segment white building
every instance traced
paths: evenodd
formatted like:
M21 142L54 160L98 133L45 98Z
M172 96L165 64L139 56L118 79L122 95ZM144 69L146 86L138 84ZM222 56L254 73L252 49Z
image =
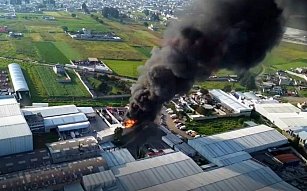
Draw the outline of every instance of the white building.
M246 116L250 116L252 109L238 101L237 99L221 90L217 89L214 89L209 91L209 92L213 97L213 98L220 102L223 106L237 114L241 114Z
M271 104L256 104L255 106L255 110L270 121L275 125L282 130L288 130L292 128L293 127L303 126L307 126L307 114L303 112L300 111L300 109L296 107L289 103L275 103Z
M32 133L25 119L20 110L20 107L15 98L9 97L0 98L0 156L8 155L18 153L29 151L33 151L33 146Z
M281 146L282 145L288 143L288 139L274 129L264 125L260 125L232 131L220 134L189 140L188 144L194 148L199 154L203 156L211 162L219 166L224 166L236 163L242 161L252 158L249 154L258 151L264 150L269 148Z

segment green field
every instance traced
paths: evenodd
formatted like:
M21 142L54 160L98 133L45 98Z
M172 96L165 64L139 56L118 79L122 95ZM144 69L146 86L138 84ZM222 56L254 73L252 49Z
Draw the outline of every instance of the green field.
M199 82L198 85L200 85L202 88L207 89L224 89L225 86L231 86L232 88L233 89L237 91L243 91L245 88L238 83L221 81L223 82L215 81L202 81L204 82Z
M47 92L48 97L87 97L91 96L89 94L83 85L74 73L74 72L67 70L67 72L73 81L70 83L61 83L57 82L57 76L53 71L51 67L41 66L35 66L34 69L38 75L38 76L41 81L45 91Z
M77 18L72 17L70 12L45 12L41 14L27 13L28 14L17 13L17 19L6 19L0 18L0 26L7 26L11 30L24 33L25 38L13 39L9 38L4 34L0 34L0 47L1 45L0 56L4 57L38 61L43 61L49 63L66 63L67 59L82 59L90 57L96 57L102 59L135 60L146 60L150 55L151 47L159 45L160 41L161 35L148 30L143 25L137 24L125 24L103 18L101 15L97 14L104 23L102 24L98 22L89 15L86 15L80 12L76 12ZM69 31L77 31L86 28L94 32L114 32L123 38L124 42L104 42L84 41L74 40L64 33L62 27L67 26ZM55 21L47 21L42 18L47 15L55 17ZM24 46L24 50L20 49ZM141 48L134 48L138 46Z
M153 48L154 47L142 46L135 46L134 48L144 55L149 58L151 56L151 52Z
M279 46L274 49L271 53L269 53L263 62L264 70L265 73L269 73L278 70L287 70L292 68L303 67L307 67L307 46L299 45L288 43L282 42Z
M141 61L128 61L110 60L104 60L105 64L106 64L117 74L123 76L135 78L138 76L137 68L145 63Z
M51 42L35 42L35 45L38 50L38 52L42 61L44 62L51 63L59 63L64 64L69 63L69 61L65 55Z
M195 131L199 133L200 134L209 136L210 135L221 133L241 128L243 127L243 123L244 121L248 121L251 119L242 117L238 117L236 118L223 118L210 120L206 120L202 122L194 122L194 121L186 123L187 128Z

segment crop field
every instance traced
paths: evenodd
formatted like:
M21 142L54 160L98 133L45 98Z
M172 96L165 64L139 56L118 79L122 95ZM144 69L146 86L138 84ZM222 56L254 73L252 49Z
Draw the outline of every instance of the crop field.
M74 60L82 59L82 57L79 51L74 48L71 47L68 43L62 42L54 42L53 44L55 45L58 50L62 52L67 59Z
M299 45L288 43L283 42L277 47L269 54L268 55L263 62L264 68L265 66L265 72L267 73L278 70L287 70L292 68L301 67L307 67L307 46Z
M104 60L105 64L107 64L113 71L119 75L124 76L135 78L139 77L138 76L138 73L137 68L145 63L141 61L129 61L111 60Z
M44 89L47 93L48 97L89 97L89 95L87 91L83 85L72 71L67 71L72 80L72 82L66 84L57 82L57 77L55 73L53 71L51 67L41 66L35 66L34 69L38 75L38 76L42 82Z
M44 62L51 63L57 63L64 64L69 63L69 61L65 55L51 42L35 42L35 45L38 50L38 52L42 61Z
M154 47L142 46L135 46L133 47L148 58L151 56L151 52L153 48Z
M200 134L209 136L210 135L221 133L233 130L238 129L243 127L243 123L244 121L248 121L251 119L242 117L238 117L236 118L221 118L217 120L206 120L202 122L189 122L186 124L188 128L197 132Z

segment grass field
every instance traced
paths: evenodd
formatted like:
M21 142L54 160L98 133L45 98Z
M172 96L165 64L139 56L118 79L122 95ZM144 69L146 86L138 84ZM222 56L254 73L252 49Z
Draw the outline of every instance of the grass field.
M287 70L292 68L301 67L307 67L307 46L299 45L283 42L277 47L269 54L267 56L263 62L264 69L265 69L264 73L269 73L278 70Z
M107 64L115 73L119 75L124 76L135 78L139 76L138 75L137 68L145 63L141 61L128 61L110 60L104 60L105 64Z
M221 118L217 120L208 120L201 122L190 122L186 123L187 128L193 130L194 130L200 134L209 136L210 135L221 133L233 130L238 129L243 127L243 123L244 121L248 121L251 119L247 118L240 117L236 118Z
M237 91L241 91L246 89L238 83L228 82L226 82L222 81L224 82L210 81L202 81L204 82L199 82L198 85L200 85L202 88L207 89L224 89L225 86L229 85L233 88L231 89L234 89Z
M150 56L151 58L151 52L153 48L154 47L142 46L135 46L134 48L144 55L149 58Z
M57 82L57 77L55 73L53 71L51 67L41 66L36 66L33 68L37 71L38 76L42 82L44 89L47 93L48 97L87 97L91 96L89 94L83 85L77 77L72 71L67 71L72 80L72 82L66 84Z
M71 59L75 60L82 59L82 56L79 51L73 48L68 44L64 42L54 42L53 44L55 45L57 49L63 53L66 58L71 60Z
M64 64L69 63L69 61L65 55L51 42L35 42L35 45L38 50L38 52L42 61L44 62L51 63L59 63Z

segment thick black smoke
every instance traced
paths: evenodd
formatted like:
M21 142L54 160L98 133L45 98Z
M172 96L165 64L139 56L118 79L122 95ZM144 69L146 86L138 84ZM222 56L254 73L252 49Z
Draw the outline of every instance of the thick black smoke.
M180 16L178 20L169 27L166 32L162 48L154 50L152 56L141 70L141 75L136 83L131 88L132 94L128 116L139 121L153 121L156 117L157 113L161 110L162 104L172 99L177 94L183 94L189 91L196 80L208 78L211 73L223 68L239 70L246 70L254 66L258 63L266 56L266 52L272 49L279 41L283 33L283 24L282 11L273 0L196 0L184 12L184 16Z

